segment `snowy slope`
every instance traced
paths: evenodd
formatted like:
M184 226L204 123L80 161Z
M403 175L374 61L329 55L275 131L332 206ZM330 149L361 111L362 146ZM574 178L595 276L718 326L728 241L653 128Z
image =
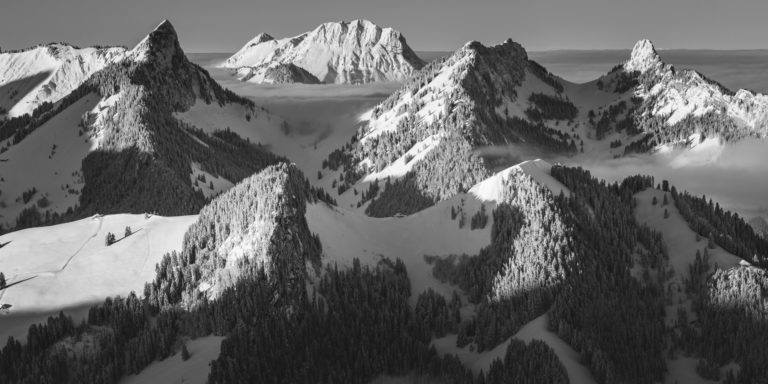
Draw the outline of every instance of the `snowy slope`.
M182 112L175 112L173 117L201 129L207 133L211 133L215 131L229 129L244 139L248 139L253 143L270 144L281 141L287 141L286 136L281 130L285 123L284 119L262 108L252 108L236 103L221 105L214 103L209 104L199 99L190 108Z
M29 136L0 155L0 176L0 223L6 227L15 225L18 214L26 207L37 206L44 210L48 209L54 212L63 212L77 204L83 181L81 170L81 162L94 145L94 141L86 135L81 135L78 125L84 116L96 108L101 98L96 93L90 93L34 131ZM22 194L34 187L37 191L27 203L23 201ZM49 205L38 203L44 196Z
M180 151L170 147L155 133L169 125L162 118L174 117L186 123L185 128L198 128L209 134L230 128L244 138L259 142L254 133L269 129L277 130L283 120L271 115L262 108L221 88L204 70L189 62L181 49L174 27L166 19L128 52L121 49L103 51L115 53L113 59L120 59L123 66L111 66L96 72L84 85L93 91L79 98L80 93L70 93L59 106L39 119L52 117L15 145L13 137L0 143L0 224L6 227L13 227L19 214L25 208L37 207L41 214L63 213L83 200L79 197L84 188L82 161L96 151L114 153L126 150L137 150L145 153ZM181 129L164 135L185 135L194 139L182 152L197 155L189 164L189 179L169 180L181 184L173 188L193 189L193 184L204 168L210 170L212 164L206 163L212 148L188 131ZM22 53L11 64L24 67L49 67L56 63L49 52L57 47L49 46ZM76 74L98 69L96 64L73 58L56 71ZM232 186L233 181L210 173L206 178L217 180L215 189L202 188L203 195L210 196ZM62 45L60 55L88 52L103 52L95 49L78 50ZM95 203L89 213L110 209L97 198L87 200ZM22 199L21 194L34 188L37 192L29 199ZM156 164L168 158L154 153ZM79 62L78 70L72 69L70 61ZM110 161L100 171L107 174ZM140 209L151 211L159 208L147 206ZM97 57L107 57L106 53L92 53ZM215 169L226 167L229 163L220 163ZM173 211L173 214L184 214L190 211ZM106 84L116 79L118 86ZM165 109L157 110L158 104L166 105ZM61 86L57 92L64 92L68 88ZM97 173L91 180L98 184ZM124 207L116 212L126 212ZM164 104L155 98L163 98Z
M638 222L646 224L653 229L662 233L668 249L670 266L674 269L676 277L680 281L689 278L689 266L694 262L696 250L702 251L707 245L707 238L702 238L696 242L696 234L679 213L672 200L671 195L667 194L669 205L662 205L665 192L655 189L648 189L635 195L638 203L635 213ZM709 251L712 272L716 265L721 269L725 269L739 265L742 259L718 247ZM651 204L653 197L657 197L658 205ZM669 213L668 219L663 217L665 208Z
M206 384L210 370L210 362L218 358L224 337L216 336L208 336L186 342L190 355L189 360L183 362L180 352L164 360L154 362L138 374L126 376L118 383L123 384L164 383Z
M551 176L550 173L552 165L540 159L535 160L526 161L499 172L471 188L468 193L483 201L489 201L499 203L507 200L505 196L506 192L504 186L512 174L517 173L525 174L531 177L541 185L547 187L553 194L557 195L562 192L567 196L571 195L569 189Z
M243 80L259 83L273 83L286 82L284 76L294 74L293 82L314 82L305 75L310 74L323 83L364 83L382 81L402 81L424 64L409 47L401 33L390 28L382 28L367 20L355 20L350 22L342 21L322 24L314 30L291 38L276 39L266 34L259 34L225 62L223 66L234 69ZM298 67L277 71L283 77L277 77L274 71L286 65Z
M120 47L100 48L93 47L79 48L64 44L55 44L43 45L19 52L11 53L0 53L0 106L8 111L8 115L12 117L30 113L43 102L56 102L74 90L93 74L110 64L123 58L126 49Z
M0 292L0 303L13 305L12 313L21 312L57 310L78 305L100 302L109 296L126 295L132 291L143 293L144 283L155 277L155 265L165 253L180 248L185 231L196 220L197 216L168 217L137 215L109 215L92 217L69 223L52 226L27 229L0 236L0 243L9 243L0 250L0 271L9 277L8 284L19 283ZM118 241L109 246L104 243L108 232L114 233ZM131 227L133 234L124 239L124 231L127 226Z
M695 320L696 316L691 298L684 290L677 289L684 287L684 281L690 279L690 272L689 267L694 263L697 250L703 254L704 250L707 246L707 238L702 238L697 241L697 236L680 214L669 195L669 205L662 205L665 192L657 189L648 189L635 195L638 204L635 210L635 217L639 223L644 224L663 234L663 239L669 253L669 267L675 274L666 281L665 289L671 297L667 302L665 322L667 326L673 326L677 320L678 308L683 307L688 313L689 319ZM665 378L665 383L697 383L705 381L696 372L695 368L698 360L691 357L678 356L667 360L669 371ZM707 249L709 256L709 272L714 272L716 268L721 269L727 269L740 266L741 259L718 246L714 249ZM664 210L669 211L669 218L664 218ZM657 198L658 204L652 205L653 197Z
M553 152L573 145L571 122L548 120L540 123L543 127L530 123L527 111L531 108L531 95L544 95L564 102L576 88L553 75L531 60L522 46L509 39L501 44L487 47L477 42L469 42L447 57L430 63L385 100L363 114L357 135L343 149L348 160L342 164L345 180L332 173L331 187L335 176L347 190L365 190L375 180L405 177L418 180L415 184L420 193L439 202L464 191L490 175L497 167L503 169L520 161L492 165L485 157L484 151L494 151L492 147L514 144L545 152L551 144ZM347 206L358 202L352 191L339 195L337 200Z
M306 218L310 231L319 235L323 248L323 263L336 263L341 267L350 267L354 258L359 258L362 264L375 265L383 256L393 260L399 257L405 263L410 280L412 293L411 297L413 304L421 292L431 288L449 298L456 288L438 281L432 274L432 268L424 261L424 255L476 254L484 247L490 244L491 222L484 229L470 230L468 226L460 229L457 221L451 220L451 207L464 203L464 211L472 215L480 209L480 202L467 195L453 198L410 216L399 218L373 218L360 213L332 207L322 204L310 204L307 208Z
M501 88L514 87L516 94L503 94L502 99L504 104L513 104L519 100L523 105L532 91L554 93L551 88L530 78L534 77L526 67L527 55L524 48L508 39L505 43L492 47L485 47L476 42L469 42L450 56L439 62L431 63L420 77L414 79L379 105L362 117L367 120L362 141L368 141L386 132L396 132L399 122L409 115L403 111L411 106L418 126L426 126L446 117L446 103L453 105L481 102L471 92L478 91L484 94L493 90L471 88L477 84L476 78L487 78L491 81L481 84ZM516 108L522 112L524 106L520 106Z
M323 245L324 261L337 263L341 266L350 266L354 258L360 258L361 262L373 265L383 257L402 259L406 265L411 282L413 299L429 287L449 297L455 288L440 282L432 275L432 268L424 260L423 255L476 254L484 247L490 244L490 234L493 218L484 229L471 230L468 226L460 229L457 221L451 219L451 209L460 205L468 218L480 210L481 203L486 205L486 211L491 212L497 203L505 201L504 183L513 172L527 175L556 194L563 193L570 194L569 190L548 174L552 166L540 159L521 163L497 174L478 184L466 193L455 196L417 213L404 217L374 218L344 207L330 207L324 204L309 204L306 216L310 231L319 235Z

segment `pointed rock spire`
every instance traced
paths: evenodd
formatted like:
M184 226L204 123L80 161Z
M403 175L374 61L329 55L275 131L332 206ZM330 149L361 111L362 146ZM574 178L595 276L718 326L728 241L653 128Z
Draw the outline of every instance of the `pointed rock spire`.
M644 39L637 42L633 48L630 58L624 66L625 70L630 71L634 71L645 72L662 64L663 64L653 44L650 40Z
M173 57L177 54L184 55L178 42L178 36L172 24L167 19L163 21L128 53L128 57L136 61L143 62L151 60L155 61L159 64L170 64Z

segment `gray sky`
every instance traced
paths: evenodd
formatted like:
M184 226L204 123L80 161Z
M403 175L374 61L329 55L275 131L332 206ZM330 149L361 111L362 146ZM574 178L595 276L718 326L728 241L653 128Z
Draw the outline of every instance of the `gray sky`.
M529 50L630 48L639 38L651 38L659 48L685 48L732 49L768 48L768 24L764 20L768 12L768 1L763 0L375 0L55 0L2 0L0 7L0 48L17 49L43 42L64 41L79 45L133 45L164 18L169 18L179 32L182 46L188 52L233 52L258 33L265 32L277 37L292 36L314 28L322 22L366 18L380 25L393 27L403 32L414 51L453 50L470 40L478 40L486 44L498 43L509 37L523 44Z

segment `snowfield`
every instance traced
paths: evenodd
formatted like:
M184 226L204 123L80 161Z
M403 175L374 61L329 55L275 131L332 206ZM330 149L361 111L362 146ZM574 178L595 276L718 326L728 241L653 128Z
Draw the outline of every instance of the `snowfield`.
M121 215L96 216L65 224L23 230L0 236L0 243L7 243L0 251L0 270L7 276L10 287L0 292L0 303L13 305L10 315L20 312L42 312L101 302L107 297L119 295L125 296L132 291L143 294L144 283L155 277L155 266L166 252L180 249L184 234L189 226L196 220L197 216L168 217L120 214ZM117 242L109 246L104 243L108 232L115 233ZM124 231L128 225L134 233L124 239Z
M671 194L667 193L669 205L663 205L664 191L653 189L647 189L635 195L638 205L635 210L635 216L639 223L648 225L653 229L662 233L669 253L670 266L675 270L676 279L681 283L683 278L689 278L689 266L694 263L696 250L703 251L707 246L707 238L703 237L696 242L696 234L679 213L672 200ZM714 266L717 265L719 269L725 269L739 265L741 259L718 246L714 249L709 249L711 272L714 272ZM658 205L651 204L653 197L657 197ZM669 211L669 217L664 219L664 209Z
M375 265L383 258L400 259L405 263L411 284L411 300L414 304L419 294L430 288L448 298L457 288L441 282L432 275L432 268L424 259L424 255L476 254L484 247L490 244L490 232L492 225L492 217L484 229L470 230L468 225L459 229L458 220L451 220L451 207L460 205L464 199L464 210L469 217L479 210L480 202L468 196L458 196L410 216L399 218L372 218L361 213L335 208L322 203L308 205L306 216L310 231L318 235L323 244L323 264L336 263L341 267L351 267L354 258L359 258L363 265Z
M201 129L207 133L212 133L216 131L229 129L236 133L243 138L255 143L263 143L268 142L269 134L281 126L283 119L259 108L253 110L243 105L234 103L221 106L215 102L208 104L199 99L188 111L174 113L174 117L179 120Z
M191 166L192 172L190 175L190 179L196 190L200 190L206 198L212 198L234 186L232 182L220 176L216 177L201 169L200 165L193 162Z
M38 128L19 143L11 147L0 155L0 222L7 227L15 225L17 216L24 208L37 205L42 212L49 210L62 213L77 203L83 183L81 171L81 164L94 145L88 135L80 135L78 126L83 116L97 108L101 99L97 94L92 93L85 96ZM22 193L34 188L38 191L26 203L22 198ZM43 197L47 202L39 202Z

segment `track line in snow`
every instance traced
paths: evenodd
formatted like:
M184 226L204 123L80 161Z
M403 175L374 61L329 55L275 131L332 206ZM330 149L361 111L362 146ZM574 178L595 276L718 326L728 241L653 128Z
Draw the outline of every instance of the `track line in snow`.
M14 282L0 292L0 300L1 302L5 293L10 286L32 279L40 275L53 276L65 270L71 262L85 247L88 243L98 235L103 225L103 216L97 216L93 219L98 219L99 223L98 227L91 236L89 236L73 254L69 256L61 268L53 270L39 271L28 272L15 274L9 281L14 281ZM26 276L30 275L35 275L17 282L16 280L22 276Z

